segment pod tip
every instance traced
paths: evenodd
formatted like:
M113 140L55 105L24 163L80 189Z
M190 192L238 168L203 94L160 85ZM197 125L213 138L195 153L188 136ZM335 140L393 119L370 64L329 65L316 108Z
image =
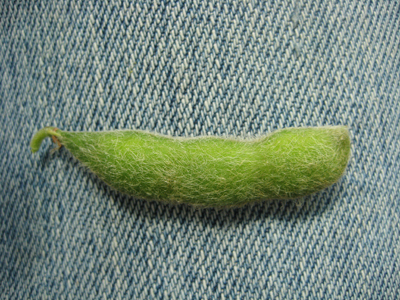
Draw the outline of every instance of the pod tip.
M40 147L43 140L48 137L57 136L57 137L62 136L56 131L59 130L55 127L45 127L36 132L36 133L33 137L30 144L32 153L34 153L38 151Z

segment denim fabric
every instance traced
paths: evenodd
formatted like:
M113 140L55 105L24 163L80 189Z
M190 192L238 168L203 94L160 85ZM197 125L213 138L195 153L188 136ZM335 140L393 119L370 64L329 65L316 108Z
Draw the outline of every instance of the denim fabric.
M400 299L400 273L400 5L398 1L339 1L321 0L299 1L190 0L160 1L15 1L3 0L0 8L0 299ZM51 125L67 130L103 130L135 128L176 136L220 135L258 136L279 128L347 124L352 135L352 156L345 176L336 184L314 195L295 201L269 201L237 209L213 210L143 201L113 191L81 165L64 149L53 152L49 138L35 156L30 151L29 142L36 129Z

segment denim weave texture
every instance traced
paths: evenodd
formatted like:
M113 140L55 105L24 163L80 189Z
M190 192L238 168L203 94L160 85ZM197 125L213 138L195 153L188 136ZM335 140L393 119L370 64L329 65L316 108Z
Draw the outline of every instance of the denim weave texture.
M184 0L168 1L25 1L3 0L0 5L0 299L400 299L400 123L400 1L311 0L307 1ZM348 124L352 141L351 159L346 172L339 182L322 191L299 200L267 201L239 208L218 210L151 202L120 194L110 188L84 167L64 149L53 151L54 146L49 138L35 155L30 152L29 142L35 132L45 126L55 126L63 130L96 131L119 129L139 129L175 136L260 136L279 128Z

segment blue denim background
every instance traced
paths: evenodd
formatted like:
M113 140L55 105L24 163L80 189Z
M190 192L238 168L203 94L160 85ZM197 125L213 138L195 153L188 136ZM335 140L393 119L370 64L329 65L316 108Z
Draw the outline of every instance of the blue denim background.
M0 3L0 290L2 299L383 299L399 299L400 289L400 129L400 5L398 1L203 1L199 0L153 1L7 1ZM219 210L197 210L187 206L150 202L125 196L113 191L83 167L64 149L52 153L51 141L47 139L37 155L30 154L29 144L32 134L41 127L51 125L67 130L103 130L135 128L177 136L219 135L256 136L284 127L329 125L348 124L352 137L352 155L346 175L335 185L315 195L296 201L269 201L239 209Z

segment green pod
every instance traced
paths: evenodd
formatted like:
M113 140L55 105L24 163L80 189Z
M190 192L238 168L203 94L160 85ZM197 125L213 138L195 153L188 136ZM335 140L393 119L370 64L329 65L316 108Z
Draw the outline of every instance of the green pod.
M47 127L39 131L33 138L31 143L32 151L37 152L44 137L53 137L53 140L66 148L80 161L106 183L117 190L139 198L189 204L205 207L225 207L242 205L250 202L267 199L285 199L301 197L316 192L333 184L343 175L350 156L350 140L348 128L343 126L308 128L290 128L276 131L264 137L251 140L243 140L231 138L213 137L182 138L164 136L142 131L131 130L100 132L66 132L53 127Z

